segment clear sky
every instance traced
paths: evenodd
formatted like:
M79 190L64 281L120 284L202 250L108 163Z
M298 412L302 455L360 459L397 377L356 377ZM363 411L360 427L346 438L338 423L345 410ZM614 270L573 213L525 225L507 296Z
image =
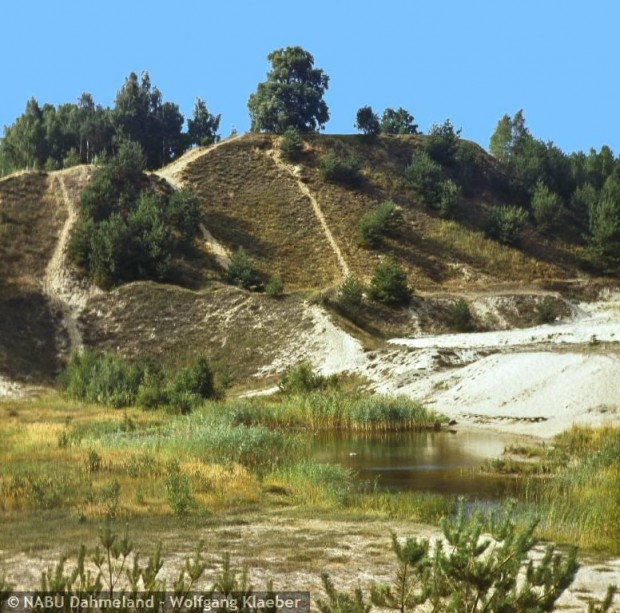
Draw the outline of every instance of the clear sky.
M326 98L331 118L324 131L331 133L352 133L357 108L369 104L380 113L386 107L406 107L423 130L448 118L468 137L486 147L499 117L523 108L528 126L536 138L551 140L568 152L607 144L620 155L620 2L614 0L315 0L308 1L282 0L53 0L4 0L0 3L2 76L0 91L0 126L13 123L32 95L41 103L75 102L83 91L90 92L98 104L110 105L128 73L147 71L166 101L176 102L186 117L191 116L195 97L204 98L211 113L222 113L221 134L226 137L234 125L240 133L250 128L246 101L269 69L266 54L279 47L300 45L314 55L315 63L331 77Z

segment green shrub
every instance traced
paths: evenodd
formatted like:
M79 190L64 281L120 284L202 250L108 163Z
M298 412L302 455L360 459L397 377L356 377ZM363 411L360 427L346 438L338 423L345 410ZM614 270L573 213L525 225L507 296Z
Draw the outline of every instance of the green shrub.
M199 357L188 366L179 370L166 388L165 393L167 405L176 413L187 414L204 399L215 397L213 374L205 357Z
M279 384L280 391L285 394L303 394L322 389L333 388L337 386L338 380L335 376L326 377L315 372L311 364L307 361L302 361L297 364L286 369L282 375Z
M376 606L410 612L426 604L434 611L469 611L473 613L485 611L541 612L552 611L557 600L573 581L578 568L575 548L565 554L556 551L554 546L548 544L542 557L533 559L531 553L538 540L534 538L535 522L522 529L510 517L511 508L484 517L479 511L467 516L461 503L455 519L441 521L443 536L433 544L428 539L413 537L403 541L392 533L392 545L398 564L392 585L374 585L371 591L371 600ZM490 537L483 536L483 531L490 533Z
M166 466L167 474L165 484L167 500L175 515L181 517L187 515L194 503L192 495L188 476L181 472L178 460L171 460Z
M405 170L405 178L409 186L415 190L423 198L426 203L435 204L439 200L440 194L440 186L443 179L443 173L440 165L435 162L426 151L420 151L413 155L411 163Z
M407 304L410 299L410 290L408 286L406 273L396 262L394 259L390 258L380 264L375 268L369 289L369 294L372 299L388 305L396 305Z
M300 155L303 150L303 141L298 130L293 127L289 127L284 132L279 142L279 148L281 153L284 158L293 161L299 158Z
M448 323L450 327L458 331L463 332L471 330L473 326L472 315L468 303L462 298L448 306Z
M385 234L389 233L391 224L396 216L396 207L394 203L390 201L386 201L373 210L363 215L358 224L357 229L359 238L362 244L368 246L373 246L377 245Z
M459 148L459 138L461 133L460 129L456 131L448 118L442 125L434 124L423 142L424 149L430 156L436 162L450 166L454 164L456 155Z
M237 251L232 256L229 267L226 274L226 280L230 283L239 287L250 290L260 290L262 287L262 280L259 272L243 248L239 247Z
M364 285L353 275L349 274L344 280L339 288L336 300L336 304L347 316L355 318L360 314L363 301Z
M547 296L536 305L536 323L541 324L551 323L556 320L557 316L555 301L551 296Z
M436 208L440 215L445 218L449 218L454 216L456 211L461 194L460 188L450 179L448 179L439 183L439 197Z
M273 297L278 297L282 296L284 289L284 283L279 275L273 275L269 280L265 288L267 294Z
M321 176L325 181L333 183L339 183L352 186L358 185L361 181L361 177L359 173L359 161L353 156L349 156L346 160L340 159L334 152L330 152L321 158L320 165L320 172Z
M558 195L550 190L540 181L536 186L532 199L532 207L534 218L540 230L544 232L548 231L554 227L560 216L562 209L562 200Z
M130 364L118 356L111 354L98 354L90 352L72 355L65 369L59 377L59 383L69 398L100 404L117 408L132 405L135 401L144 373L140 366Z
M507 245L517 245L527 220L527 212L519 207L509 206L494 206L487 217L485 231L487 236Z
M174 191L164 204L164 215L166 223L178 233L178 242L190 245L197 233L198 228L202 220L202 213L199 202L194 192L188 189Z

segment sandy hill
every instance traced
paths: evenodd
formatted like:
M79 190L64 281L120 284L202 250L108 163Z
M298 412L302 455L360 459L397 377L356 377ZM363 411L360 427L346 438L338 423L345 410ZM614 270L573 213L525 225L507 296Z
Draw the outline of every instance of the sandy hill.
M206 353L216 368L232 377L238 390L271 386L285 366L308 356L325 372L351 370L365 377L376 389L426 396L431 393L419 381L420 373L438 372L433 385L449 390L451 383L443 374L462 365L474 370L476 362L503 349L496 347L445 347L427 334L446 333L445 308L461 296L469 303L479 330L507 330L536 324L536 305L551 295L566 322L579 311L565 297L595 298L610 280L592 281L580 266L583 247L561 238L544 238L530 227L519 249L506 247L484 237L482 230L486 210L504 199L501 173L493 159L473 143L479 172L466 192L455 220L445 220L428 210L403 179L404 171L424 136L383 137L370 141L359 136L306 136L303 154L293 164L281 157L277 136L245 135L192 151L157 173L174 188L191 187L198 195L204 215L194 252L175 262L168 283L132 282L105 293L91 286L67 263L67 242L79 209L79 196L93 169L82 166L55 173L22 173L0 180L0 388L14 392L8 380L48 384L70 352L84 348L118 351L132 357L146 352L170 363L185 361L191 353ZM415 294L411 307L399 309L375 306L368 309L362 329L330 309L327 299L349 272L367 281L375 265L390 254L406 269ZM225 271L231 254L243 246L266 277L277 273L284 279L286 295L279 299L225 285ZM376 248L363 247L356 232L360 217L388 199L394 202L402 215L397 228ZM324 181L320 174L320 161L329 152L358 159L361 181L354 187ZM429 339L424 347L384 343L389 336L418 338L425 335ZM549 351L549 343L533 335L527 349ZM570 351L593 351L583 335ZM611 337L594 352L617 351ZM524 344L515 343L511 350L524 352ZM469 413L478 415L476 405L469 403Z

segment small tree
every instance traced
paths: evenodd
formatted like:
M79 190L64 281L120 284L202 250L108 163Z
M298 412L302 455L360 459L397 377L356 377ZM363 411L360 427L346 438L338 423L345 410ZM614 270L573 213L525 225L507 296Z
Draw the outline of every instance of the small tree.
M437 203L440 193L440 185L443 179L443 175L441 167L432 159L426 151L420 151L413 155L411 163L405 170L405 178L409 186L418 192L424 199L428 203Z
M430 131L424 142L424 149L436 162L450 166L453 165L459 146L460 129L455 131L451 122L448 118L442 125L433 124Z
M341 159L334 152L329 152L320 160L320 172L321 176L325 181L333 183L339 183L352 186L358 185L361 180L359 172L359 162L353 155L345 159Z
M539 181L536 186L532 199L532 206L534 217L539 228L543 232L549 231L557 222L561 213L562 207L562 202L560 197L549 189L545 184Z
M385 201L376 208L364 214L360 220L357 227L359 239L362 244L368 246L375 246L380 242L383 236L389 232L391 223L394 219L396 215L396 207L394 203L390 201Z
M364 286L357 278L352 275L348 275L339 288L336 300L336 303L345 314L351 318L355 318L359 315L363 301Z
M518 207L510 206L495 206L491 210L487 219L485 231L487 235L503 244L509 245L513 245L517 244L527 221L527 215L526 211Z
M462 298L449 306L448 311L448 323L450 327L460 332L465 332L471 330L472 326L472 314L468 304L463 298Z
M245 289L254 290L260 289L262 285L260 274L243 248L239 247L232 257L230 263L226 276L227 281L232 284L241 287Z
M369 293L371 298L379 302L389 305L396 305L407 304L410 299L410 291L407 281L407 276L404 270L398 265L394 259L390 258L380 264L375 268L369 289Z
M378 115L374 112L370 106L364 106L357 111L355 127L364 134L368 136L373 136L379 134L380 130L380 125Z
M188 120L188 135L191 143L194 144L204 146L210 145L218 141L220 137L217 132L220 124L221 115L213 115L208 112L205 101L197 97L194 107L193 117Z
M273 275L269 280L265 288L266 293L271 296L275 298L282 296L284 289L284 284L281 277L278 275Z
M447 179L439 184L439 194L438 201L435 207L441 216L447 218L454 217L461 194L460 188L451 179Z
M589 226L590 232L589 241L592 252L601 264L608 266L616 264L620 258L620 206L612 199L608 197L606 198L601 198L589 209Z

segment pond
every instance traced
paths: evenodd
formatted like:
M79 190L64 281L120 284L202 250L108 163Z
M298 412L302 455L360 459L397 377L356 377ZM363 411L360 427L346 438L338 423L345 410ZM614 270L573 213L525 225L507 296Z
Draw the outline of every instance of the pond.
M452 495L460 495L488 500L496 500L517 495L518 482L513 478L496 476L481 473L480 468L485 460L500 457L507 445L522 442L523 438L487 431L464 430L455 432L416 432L380 434L322 433L314 437L314 458L323 462L339 463L356 471L358 480L390 490L407 490Z

